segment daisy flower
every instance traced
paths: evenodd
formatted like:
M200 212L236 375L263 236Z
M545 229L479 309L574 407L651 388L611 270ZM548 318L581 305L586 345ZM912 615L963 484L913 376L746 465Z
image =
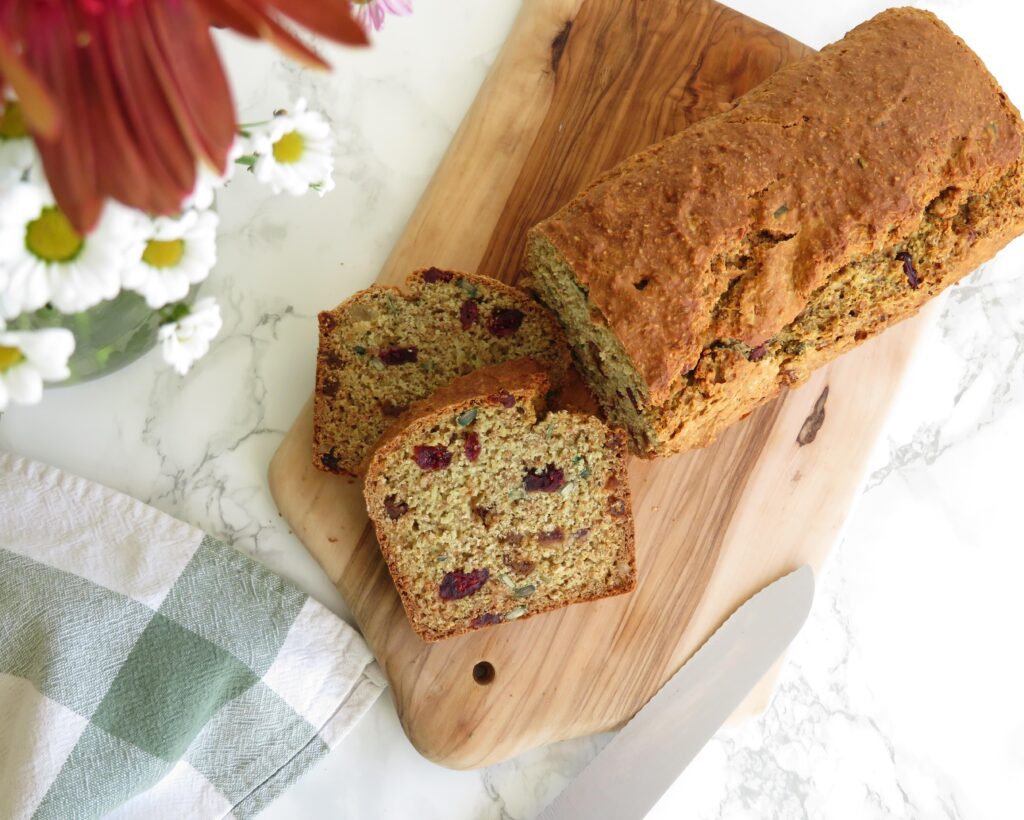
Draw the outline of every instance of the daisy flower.
M199 300L190 308L184 305L177 305L172 315L171 320L159 327L158 338L161 344L164 359L180 375L186 375L194 363L208 352L211 340L218 334L222 326L222 320L219 306L213 298L207 297Z
M57 328L28 331L6 331L4 322L0 318L0 412L12 402L22 404L37 404L42 396L43 382L61 381L69 377L68 361L75 348L74 337L69 330Z
M355 17L363 26L365 30L369 31L371 27L379 31L383 26L385 18L389 14L396 16L406 16L412 13L412 0L352 0L355 11Z
M0 190L0 316L10 318L38 309L49 302L62 313L77 313L119 294L125 260L142 254L138 215L112 201L106 205L95 230L86 236L78 232L61 209L56 205L48 187L37 182L24 182Z
M149 307L156 309L185 298L191 286L205 280L216 262L216 233L219 220L216 212L192 210L177 217L160 217L149 220L141 254L128 263L123 275L123 286L144 296Z
M269 184L275 194L286 191L297 197L312 189L322 195L335 187L332 176L334 164L331 149L331 133L329 125L319 112L309 111L305 100L300 98L290 112L280 112L269 122L252 130L252 142L255 158L252 168L258 180Z
M25 123L20 105L8 92L0 97L0 185L13 184L23 179L26 173L36 163L36 152Z

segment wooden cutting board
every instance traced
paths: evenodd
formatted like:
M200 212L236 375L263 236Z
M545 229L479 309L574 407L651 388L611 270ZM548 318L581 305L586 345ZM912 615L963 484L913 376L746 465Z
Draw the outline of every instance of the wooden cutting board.
M656 462L633 461L630 476L635 501L639 579L636 592L429 645L412 633L369 526L358 486L318 471L311 464L311 405L307 404L275 455L269 483L279 508L344 596L388 678L402 724L415 747L430 759L455 768L483 767L544 743L614 728L629 719L743 600L767 583L803 563L819 566L859 492L868 458L924 319L903 324L820 372L808 384L755 413L707 449ZM783 65L810 52L804 45L709 0L526 0L508 40L384 269L379 281L397 284L415 267L434 265L516 280L527 228L559 207L593 177L630 154L719 109ZM749 704L763 704L767 686ZM339 282L339 301L348 293Z

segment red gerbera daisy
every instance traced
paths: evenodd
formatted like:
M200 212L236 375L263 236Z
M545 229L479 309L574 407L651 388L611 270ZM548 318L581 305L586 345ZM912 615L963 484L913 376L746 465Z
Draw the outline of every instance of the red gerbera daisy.
M327 64L283 25L285 19L338 42L359 45L367 43L363 29L351 16L349 3L338 0L0 0L0 89L9 84L17 94L25 121L34 135L55 200L77 229L85 231L94 227L106 197L154 214L174 214L194 187L198 162L204 162L223 172L236 129L235 110L227 80L209 31L212 25L228 27L244 35L268 40L291 56L321 68Z

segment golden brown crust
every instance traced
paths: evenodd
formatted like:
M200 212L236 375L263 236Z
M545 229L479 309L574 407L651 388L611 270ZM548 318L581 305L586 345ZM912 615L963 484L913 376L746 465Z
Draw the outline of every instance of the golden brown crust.
M950 260L920 259L922 282L917 290L905 289L901 297L884 303L882 310L874 313L851 300L850 308L858 312L857 324L850 323L829 345L818 349L811 345L802 353L777 363L766 359L755 363L736 350L713 350L716 359L712 367L704 355L692 375L692 387L703 399L709 411L698 415L682 407L672 417L674 422L666 430L662 449L653 455L664 455L709 445L724 428L739 420L786 388L798 387L819 367L870 339L894 324L917 313L924 304L989 259L1024 229L1024 180L1020 180L1015 205L1017 220L1007 219L998 224L988 225L975 239L966 234L959 242L969 245ZM928 239L937 243L944 237L934 236Z
M510 395L518 402L524 402L542 409L549 382L544 369L531 359L521 359L478 370L455 380L437 391L430 397L414 404L385 433L367 466L364 492L381 551L413 629L422 640L432 642L457 636L486 627L463 624L441 631L431 629L418 615L419 604L396 562L397 545L391 542L387 529L379 525L371 512L382 507L384 493L378 480L388 455L402 448L409 436L425 432L442 419L447 419L492 398ZM622 583L570 602L557 602L533 607L517 620L524 621L535 615L561 608L571 603L585 603L629 592L635 588L637 575L632 503L627 472L628 447L626 433L609 427L605 445L613 454L616 466L611 487L624 504L625 539L615 558L630 568ZM569 413L583 422L593 423L593 415L579 413Z
M900 243L916 229L928 204L950 187L982 193L1019 161L1024 143L1019 114L978 59L935 15L912 9L894 9L878 15L819 53L779 71L724 113L703 120L615 169L536 229L559 250L596 309L595 321L606 322L626 349L657 405L670 398L680 374L693 370L701 354L717 339L732 339L756 347L794 320L826 278L854 259Z
M596 416L603 419L603 414L595 396L591 390L575 368L571 368L564 383L549 394L549 407L556 410L566 410L585 415Z

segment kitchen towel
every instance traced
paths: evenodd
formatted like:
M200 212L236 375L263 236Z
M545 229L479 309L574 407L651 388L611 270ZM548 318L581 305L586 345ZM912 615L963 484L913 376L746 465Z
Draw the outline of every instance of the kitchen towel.
M381 693L384 681L360 635L327 609L252 559L195 529L129 497L38 463L0 452L0 818L245 818L257 813L339 741Z

